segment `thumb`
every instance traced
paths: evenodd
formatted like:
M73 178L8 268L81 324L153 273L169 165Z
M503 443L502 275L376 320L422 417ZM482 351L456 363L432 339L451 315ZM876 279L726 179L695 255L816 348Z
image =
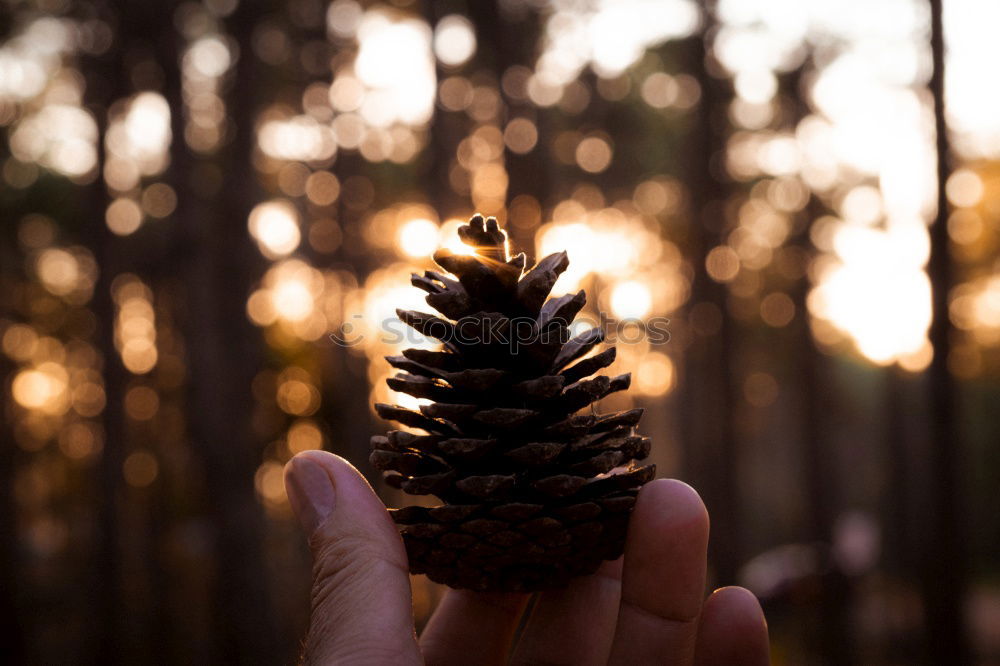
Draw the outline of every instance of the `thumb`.
M306 451L295 456L285 467L285 484L290 503L308 538L313 556L312 606L310 626L305 642L303 660L304 664L420 664L420 659L413 627L407 558L399 535L384 507L360 473L344 459L324 451Z

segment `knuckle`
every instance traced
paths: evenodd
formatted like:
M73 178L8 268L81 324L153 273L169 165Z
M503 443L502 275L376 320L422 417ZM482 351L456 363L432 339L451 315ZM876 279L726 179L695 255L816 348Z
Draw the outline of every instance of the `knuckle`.
M313 610L325 605L335 595L349 597L364 594L366 586L371 585L374 578L381 577L387 567L406 572L408 568L405 562L394 553L387 554L369 539L353 534L345 534L333 539L310 539L313 555L313 571L312 606Z
M360 529L333 534L321 530L309 540L313 555L313 581L311 591L311 620L304 647L303 664L379 664L406 665L415 664L412 651L407 651L404 640L380 640L372 634L371 625L364 619L379 609L372 606L371 593L390 576L409 572L401 542L397 549Z

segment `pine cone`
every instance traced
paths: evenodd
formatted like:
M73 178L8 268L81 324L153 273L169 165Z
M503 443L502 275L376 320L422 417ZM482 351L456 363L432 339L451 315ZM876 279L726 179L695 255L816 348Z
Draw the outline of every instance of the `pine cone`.
M586 356L603 341L603 331L594 328L571 338L569 325L585 303L584 291L546 300L557 278L569 265L565 251L550 255L525 273L525 255L508 257L506 236L494 219L477 216L459 230L460 239L476 251L470 256L439 250L433 258L449 275L432 271L412 276L412 284L429 293L425 300L443 316L397 310L400 319L423 334L443 342L440 351L410 349L386 359L400 372L387 381L391 389L431 401L416 410L376 403L379 416L428 433L418 434L397 430L372 438L371 464L384 471L387 484L415 495L434 494L445 503L433 508L411 506L390 511L401 532L413 571L452 587L499 591L530 591L563 586L573 577L594 572L602 561L621 556L628 521L639 487L654 476L654 467L635 464L649 454L650 440L633 433L643 411L638 409L602 415L578 412L613 392L629 388L630 376L590 376L615 361L614 347Z

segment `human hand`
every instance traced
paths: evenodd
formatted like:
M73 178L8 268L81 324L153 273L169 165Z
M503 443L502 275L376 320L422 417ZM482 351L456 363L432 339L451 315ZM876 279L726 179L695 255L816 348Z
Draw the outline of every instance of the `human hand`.
M285 482L290 502L308 537L313 554L312 615L302 657L305 664L565 664L664 664L702 666L759 666L769 664L767 627L756 597L741 587L722 588L704 600L709 519L704 506L694 489L676 480L655 480L641 490L631 518L624 558L604 564L595 574L574 580L567 588L541 593L516 645L511 644L530 596L448 590L419 640L414 631L407 557L394 523L364 478L345 460L327 452L310 451L294 456L285 469Z

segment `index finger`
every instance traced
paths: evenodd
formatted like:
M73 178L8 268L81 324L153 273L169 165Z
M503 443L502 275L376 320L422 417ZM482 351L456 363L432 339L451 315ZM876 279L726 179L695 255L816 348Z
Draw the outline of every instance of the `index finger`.
M492 664L501 665L506 663L509 649L522 614L529 599L528 594L514 593L486 593L449 589L432 616L420 639L420 647L428 666L477 664L485 666Z
M647 484L640 492L632 515L626 544L620 608L610 664L662 663L677 664L693 664L698 618L704 598L709 521L707 511L696 491L680 481L661 479Z

